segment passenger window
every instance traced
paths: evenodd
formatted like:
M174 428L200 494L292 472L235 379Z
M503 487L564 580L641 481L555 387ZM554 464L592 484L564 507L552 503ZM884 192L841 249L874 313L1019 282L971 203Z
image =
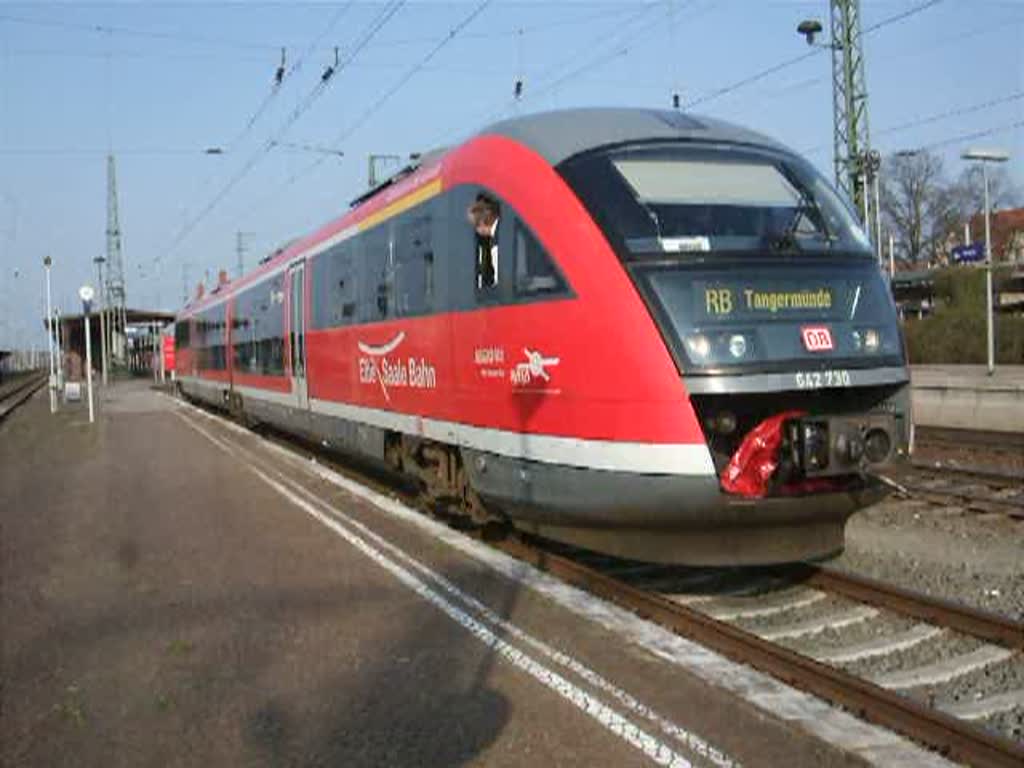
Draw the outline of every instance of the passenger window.
M353 263L351 249L346 246L334 257L334 263L331 273L333 294L331 304L331 310L330 327L345 325L353 322L357 305L356 292L357 285L353 268Z
M501 213L499 201L483 192L478 194L466 213L475 234L476 274L476 287L478 291L487 291L495 289L499 282L500 251L498 237Z
M549 256L534 236L521 222L517 221L515 229L515 258L516 292L521 295L529 295L561 292L565 290L565 283Z
M429 213L400 221L397 248L396 278L398 297L398 315L418 315L433 308L433 268L432 223Z
M371 315L365 319L369 321L385 319L393 314L392 300L394 284L394 262L393 243L389 234L390 226L384 225L370 230L364 237L363 256L367 274L369 295L367 297L371 303Z

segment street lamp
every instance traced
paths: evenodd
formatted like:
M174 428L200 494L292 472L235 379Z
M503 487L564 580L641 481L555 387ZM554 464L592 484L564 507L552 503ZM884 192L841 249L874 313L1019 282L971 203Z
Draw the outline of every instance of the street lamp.
M809 46L815 45L815 36L821 33L823 29L822 24L816 19L808 19L801 22L797 28L797 32L805 37L806 41Z
M44 259L47 311L47 329L49 356L49 375L50 409L51 413L55 413L57 409L56 376L53 337L53 317L51 295L51 282L50 273L52 262L51 256L47 255Z
M991 149L970 148L961 154L962 159L981 163L984 183L984 206L986 273L986 317L987 339L987 371L990 376L994 373L995 364L992 271L992 256L991 245L988 164L1008 161L1009 156L1007 152Z
M79 296L82 300L83 308L85 341L87 390L88 396L88 412L90 424L94 422L94 411L92 381L92 362L90 316L92 302L94 297L94 289L86 283L79 290Z

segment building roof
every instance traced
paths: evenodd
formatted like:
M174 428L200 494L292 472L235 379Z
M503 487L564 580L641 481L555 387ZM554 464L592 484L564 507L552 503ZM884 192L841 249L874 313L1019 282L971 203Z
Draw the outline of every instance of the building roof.
M783 145L764 135L730 123L711 118L686 114L678 111L637 108L576 108L532 114L500 121L482 130L481 135L501 135L528 145L554 166L579 153L602 146L653 139L722 141L760 145L785 150Z
M994 259L999 260L1008 257L1007 249L1012 245L1014 235L1024 232L1024 207L993 212L991 218L992 249ZM973 216L970 221L970 227L973 241L982 242L984 238L984 216L982 212Z

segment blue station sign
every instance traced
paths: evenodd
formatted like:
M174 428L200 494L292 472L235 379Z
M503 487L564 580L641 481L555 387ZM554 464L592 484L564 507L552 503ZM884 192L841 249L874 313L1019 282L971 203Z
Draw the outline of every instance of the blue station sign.
M952 262L958 264L966 263L983 262L985 259L985 251L984 244L978 242L966 245L955 246L952 250Z

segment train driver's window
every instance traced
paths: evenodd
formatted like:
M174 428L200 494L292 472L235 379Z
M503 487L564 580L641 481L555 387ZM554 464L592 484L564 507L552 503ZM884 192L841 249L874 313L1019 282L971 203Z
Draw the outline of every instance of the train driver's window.
M499 266L500 254L498 236L501 213L500 205L495 198L481 191L475 197L467 212L468 219L473 227L475 235L476 287L478 291L486 291L496 288L499 282Z
M516 221L514 238L515 258L516 290L519 295L532 295L564 292L565 283L549 256L536 238L522 222Z

